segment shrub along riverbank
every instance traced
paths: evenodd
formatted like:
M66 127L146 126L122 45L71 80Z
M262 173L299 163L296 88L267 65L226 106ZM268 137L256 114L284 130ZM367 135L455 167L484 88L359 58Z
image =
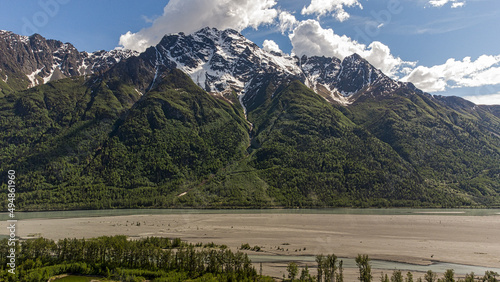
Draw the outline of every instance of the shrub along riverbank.
M13 249L15 254L15 271L8 265L12 251L7 239L0 241L0 281L25 281L30 282L47 281L52 277L63 274L93 275L102 277L103 281L152 281L156 282L167 281L275 281L270 277L258 275L247 255L241 252L232 252L224 245L218 246L214 244L187 244L179 239L157 238L148 238L137 240L128 240L126 236L115 236L90 239L66 239L55 241L42 238L18 242ZM288 264L286 281L331 281L344 282L343 261L332 255L316 255L316 276L307 266L299 271L299 267L293 262ZM498 273L488 271L482 276L477 276L473 273L467 274L464 279L455 280L454 271L450 269L441 277L429 270L423 277L416 278L409 272L404 275L400 270L395 270L392 275L382 274L380 278L381 282L421 282L447 282L458 281L471 282L478 281L497 282ZM359 269L359 281L365 282L380 280L372 275L370 260L367 255L358 255L355 261Z

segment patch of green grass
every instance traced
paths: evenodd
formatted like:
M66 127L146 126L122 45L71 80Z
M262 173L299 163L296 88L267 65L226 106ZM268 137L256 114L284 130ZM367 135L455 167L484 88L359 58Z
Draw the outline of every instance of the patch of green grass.
M70 275L68 276L54 280L54 282L89 282L93 280L103 281L107 281L109 280L104 280L104 278L100 277L79 276L74 275Z

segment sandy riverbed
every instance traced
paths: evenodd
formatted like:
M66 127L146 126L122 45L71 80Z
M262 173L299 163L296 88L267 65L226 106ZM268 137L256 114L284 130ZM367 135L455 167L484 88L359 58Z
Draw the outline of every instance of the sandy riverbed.
M500 268L500 216L472 216L419 214L415 215L350 215L328 214L269 214L211 214L141 215L56 219L35 219L18 221L17 235L21 237L41 236L49 239L74 238L86 238L119 234L134 237L161 236L174 238L178 237L189 242L211 242L228 245L233 250L245 243L262 246L264 252L259 254L296 255L335 254L339 257L353 258L360 254L367 254L370 258L418 264L429 264L433 261L438 261ZM263 273L279 277L284 270L282 264L265 263L263 267ZM356 277L355 269L349 269L347 275ZM377 281L380 271L374 271L374 275ZM3 228L1 234L7 234L7 229ZM258 270L260 265L255 265Z

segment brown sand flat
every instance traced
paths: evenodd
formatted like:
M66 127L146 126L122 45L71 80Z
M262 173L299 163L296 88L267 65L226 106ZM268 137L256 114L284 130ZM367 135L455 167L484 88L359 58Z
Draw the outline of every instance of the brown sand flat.
M424 214L412 215L352 215L330 214L193 214L171 215L138 215L60 219L35 219L18 221L17 235L21 237L40 236L56 240L64 238L88 238L106 235L125 235L133 237L161 236L173 238L178 237L192 243L198 242L224 244L235 250L244 243L263 247L261 254L298 255L335 254L339 257L353 258L360 254L367 254L370 258L426 265L436 261L492 267L500 267L500 216L485 216L435 215ZM284 265L268 263L263 268L264 274L272 270L272 275L280 277ZM2 234L7 234L7 228L2 228ZM278 251L276 247L284 248Z

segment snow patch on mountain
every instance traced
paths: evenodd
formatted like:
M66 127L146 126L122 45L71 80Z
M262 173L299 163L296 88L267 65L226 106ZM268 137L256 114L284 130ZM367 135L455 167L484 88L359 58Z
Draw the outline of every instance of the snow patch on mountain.
M55 40L48 40L37 34L30 36L23 36L15 34L9 31L0 30L0 50L3 55L0 62L15 72L22 72L30 83L27 87L33 87L50 81L72 76L89 75L96 73L101 73L109 69L114 65L125 59L139 55L136 51L116 49L111 51L100 51L91 53L83 52L79 52L71 43L65 43Z
M187 74L202 88L209 92L221 92L232 89L242 96L245 92L247 85L255 74L267 72L276 72L288 75L298 75L302 73L292 57L277 56L263 50L234 30L220 31L216 29L206 28L188 36L183 33L172 34L165 37L157 47L163 56L175 63L176 67Z
M79 52L73 45L53 40L46 40L39 35L28 36L20 36L7 31L0 31L0 38L8 44L7 53L17 54L22 53L22 62L20 67L30 82L30 87L65 77L90 75L104 73L115 65L134 56L142 56L151 67L151 82L146 82L147 87L141 88L144 93L152 88L165 70L176 67L191 77L196 84L213 95L234 91L245 109L256 101L254 96L260 94L271 81L275 84L287 83L297 79L303 83L329 102L349 105L362 94L371 95L387 95L401 88L410 86L401 82L394 81L356 54L341 59L324 57L299 57L262 49L235 30L219 30L207 27L188 35L181 33L166 35L157 46L152 47L141 54L137 52L119 48L109 51L99 51L91 53Z
M382 95L406 86L399 82L394 81L356 54L346 57L342 62L339 58L316 57L297 57L262 49L236 31L230 29L221 31L213 28L205 28L189 35L182 33L166 35L155 48L162 60L153 63L158 69L158 65L174 64L178 68L190 76L193 81L208 92L217 93L232 90L238 94L243 106L252 99L246 95L255 95L263 85L262 76L272 75L279 80L288 81L292 79L298 79L328 101L348 105L358 97L358 93L372 93L378 90Z
M45 67L43 67L35 71L28 75L27 76L30 81L31 82L30 87L33 87L39 85L39 81L36 79L39 74Z

